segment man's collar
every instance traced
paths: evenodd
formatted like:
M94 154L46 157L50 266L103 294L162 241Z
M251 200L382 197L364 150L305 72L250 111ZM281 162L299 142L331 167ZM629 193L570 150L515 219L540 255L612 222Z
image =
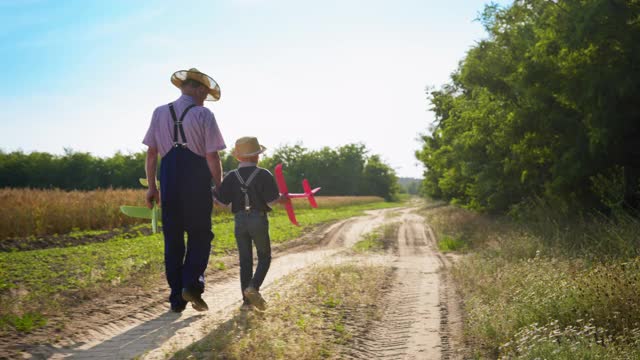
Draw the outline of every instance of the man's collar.
M257 166L257 163L253 162L239 162L238 168Z
M178 101L184 101L190 104L195 104L195 99L191 96L184 94L182 94Z

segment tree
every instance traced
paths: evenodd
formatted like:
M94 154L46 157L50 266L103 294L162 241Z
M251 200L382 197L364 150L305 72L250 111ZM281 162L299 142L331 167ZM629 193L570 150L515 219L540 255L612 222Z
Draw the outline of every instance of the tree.
M518 0L509 7L487 6L481 19L490 37L472 48L451 78L451 82L439 90L430 92L430 101L437 120L431 134L423 135L423 148L415 154L427 167L423 188L427 195L461 203L472 208L503 211L531 196L543 197L567 208L602 205L592 188L592 178L610 174L620 165L624 170L626 203L635 207L639 206L638 183L640 172L640 63L640 2L633 0L553 1L535 0Z

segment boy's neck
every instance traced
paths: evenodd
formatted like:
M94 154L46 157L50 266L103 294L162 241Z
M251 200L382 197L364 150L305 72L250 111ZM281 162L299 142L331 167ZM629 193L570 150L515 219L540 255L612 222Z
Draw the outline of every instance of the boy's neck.
M239 162L238 168L246 167L257 166L257 163L255 162L246 161L243 161Z

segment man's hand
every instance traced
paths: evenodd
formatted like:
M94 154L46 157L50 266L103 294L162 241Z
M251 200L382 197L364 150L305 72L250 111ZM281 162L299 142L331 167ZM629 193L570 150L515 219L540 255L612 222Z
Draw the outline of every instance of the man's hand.
M153 208L154 204L160 204L160 196L159 191L155 188L151 188L147 190L146 199L146 203L148 208L151 209Z

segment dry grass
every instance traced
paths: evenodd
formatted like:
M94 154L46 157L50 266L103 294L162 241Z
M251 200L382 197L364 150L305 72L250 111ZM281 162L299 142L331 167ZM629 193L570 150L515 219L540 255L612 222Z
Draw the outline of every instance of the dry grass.
M437 234L439 248L444 251L453 250L480 250L494 254L506 259L525 259L533 257L544 248L540 239L513 223L503 218L494 217L448 205L423 209L421 213L427 220ZM454 248L450 249L452 242Z
M515 223L504 218L489 217L451 206L446 206L422 211L441 238L446 235L468 244L471 253L454 266L452 271L461 291L465 305L465 331L468 342L478 358L534 359L627 359L640 357L640 302L637 295L640 291L640 257L627 256L626 246L616 246L632 242L639 226L638 221L577 223L549 221L545 224ZM566 251L576 239L583 239L580 252ZM584 241L593 238L592 244ZM546 231L537 231L538 226Z
M32 189L0 189L0 201L3 205L0 209L0 240L15 237L21 237L44 236L56 234L63 234L79 230L100 230L117 228L129 225L149 222L143 219L136 219L126 216L120 212L119 207L123 205L144 206L144 199L146 190L114 190L114 189L87 191L40 190ZM322 208L330 208L384 201L379 197L361 197L335 196L333 197L317 197L318 206ZM309 208L309 203L303 199L295 199L295 207L300 209ZM226 210L214 209L217 215L228 213Z
M391 269L379 266L348 264L313 268L303 277L289 276L282 280L283 283L292 283L289 291L273 295L268 309L263 313L252 312L239 314L210 333L207 337L175 355L175 359L341 359L341 346L349 342L351 338L350 328L347 323L353 324L355 318L363 324L369 319L377 316L376 307L379 303L381 294L378 290L389 282L391 277Z
M0 189L0 201L3 205L0 209L0 239L11 237L24 237L66 233L76 230L93 230L114 228L142 222L141 220L128 217L120 212L119 206L124 204L144 206L144 190L100 190L84 192L76 191L21 189Z

